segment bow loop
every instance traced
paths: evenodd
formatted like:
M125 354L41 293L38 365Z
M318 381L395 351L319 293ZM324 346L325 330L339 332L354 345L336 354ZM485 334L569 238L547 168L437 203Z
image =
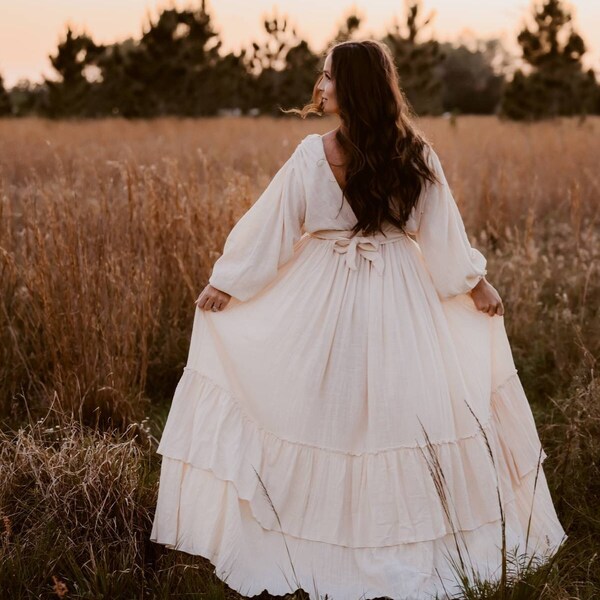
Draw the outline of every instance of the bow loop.
M357 270L357 256L359 254L371 262L374 267L380 275L383 271L384 262L380 252L380 241L369 237L357 236L352 237L336 239L334 243L334 250L339 253L346 254L345 261L347 266L353 270Z

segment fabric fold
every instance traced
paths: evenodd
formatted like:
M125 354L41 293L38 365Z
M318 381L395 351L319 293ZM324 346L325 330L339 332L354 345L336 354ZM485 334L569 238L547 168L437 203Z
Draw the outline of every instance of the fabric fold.
M502 526L500 521L485 523L476 529L450 534L434 540L375 548L350 548L302 539L275 530L265 529L256 520L247 501L239 498L234 483L217 478L211 471L200 469L182 461L164 456L160 482L162 492L157 505L150 539L172 549L206 557L215 566L215 574L243 596L254 596L266 590L273 595L285 595L300 588L308 593L310 600L323 600L325 593L335 600L350 600L385 597L418 600L429 598L449 599L460 591L450 558L458 562L458 547L469 564L467 574L472 581L473 572L490 582L500 580ZM505 511L505 535L509 556L529 555L545 561L566 539L554 513L544 473L540 472L536 483L535 506L530 506L536 472L531 470L514 488L516 501L507 505Z
M505 503L514 501L513 485L537 466L540 445L533 419L522 420L516 429L514 413L522 415L523 402L527 402L515 373L493 392L491 418L472 436L432 444L435 454L433 459L426 446L406 446L356 455L284 440L263 429L243 412L238 401L208 377L187 366L175 393L170 418L159 445L158 453L213 472L219 479L233 482L240 499L247 500L254 516L264 529L277 530L280 525L271 503L279 514L284 533L305 539L350 547L377 547L437 539L450 533L458 523L462 530L471 530L500 517L496 490L498 485ZM448 486L452 523L448 520L427 465L437 460ZM493 454L489 456L488 443Z

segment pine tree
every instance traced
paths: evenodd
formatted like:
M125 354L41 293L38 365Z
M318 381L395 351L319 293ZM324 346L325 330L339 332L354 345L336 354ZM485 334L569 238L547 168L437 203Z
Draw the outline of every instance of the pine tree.
M354 34L359 28L362 20L354 10L343 20L343 25L339 28L337 33L333 40L333 44L351 40Z
M175 114L191 115L208 114L215 109L211 91L207 84L209 73L219 60L219 49L222 43L213 28L210 15L206 12L204 2L199 10L187 10L165 9L158 18L143 35L137 48L131 55L129 71L144 91L146 97L141 99L148 115Z
M499 59L504 62L506 53L499 39L491 39L485 40L475 39L468 45L462 42L456 43L447 42L440 45L446 58L440 68L443 85L443 106L445 111L465 114L492 114L496 112L500 103L504 81L504 75L499 71L497 63Z
M5 89L3 77L0 74L0 117L5 116L12 114L12 108L9 95L6 89Z
M59 75L58 81L45 79L48 90L48 112L50 117L81 116L88 116L90 112L90 104L92 84L86 77L86 68L94 65L97 59L104 50L103 46L96 45L87 34L73 36L73 32L69 26L64 40L59 44L56 55L49 57L52 65Z
M101 81L95 99L98 112L107 115L130 117L146 116L147 100L146 83L140 80L140 75L135 66L135 62L131 58L135 53L139 42L130 38L121 42L117 42L106 47L105 52L98 58L98 64L101 74Z
M582 65L582 58L586 51L585 43L581 36L574 31L571 15L564 6L561 0L545 0L544 4L534 7L533 23L531 28L526 26L520 33L517 39L522 49L523 59L529 66L530 73L526 74L520 69L515 72L513 79L506 87L502 103L502 113L510 118L530 120L566 115L584 114L593 112L598 96L598 87L594 71L590 69L585 72Z
M20 117L32 115L44 115L48 114L48 89L45 83L36 83L32 82L27 79L20 79L17 83L12 86L8 93L11 110L11 114L16 117Z
M246 50L242 49L239 54L231 52L223 56L210 72L212 80L209 84L214 100L214 108L218 114L241 114L247 111L252 105L252 88L251 79L246 67L247 63Z
M408 6L406 26L406 33L402 33L398 24L394 24L394 30L385 36L382 41L388 45L394 56L400 78L400 84L409 102L417 114L440 114L442 110L442 84L438 67L444 59L439 43L432 39L422 42L417 39L425 27L431 23L433 16L432 12L422 23L418 23L422 4L419 0Z
M245 69L240 64L240 57L230 54L224 57L219 54L221 42L213 27L211 15L207 12L203 1L199 9L191 10L163 9L155 21L151 20L139 40L131 39L108 46L97 62L101 73L101 84L98 88L97 99L106 114L117 114L127 117L152 117L162 115L176 115L194 116L215 114L221 105L228 105L230 98L224 96L224 90L233 93L236 103L243 95Z
M253 49L249 57L248 70L252 74L253 106L262 113L269 113L275 116L281 116L280 107L285 108L306 101L310 96L317 76L318 58L312 51L305 40L299 38L295 28L290 25L286 17L280 17L275 13L271 18L267 17L263 23L268 39L261 45L255 42L251 45Z

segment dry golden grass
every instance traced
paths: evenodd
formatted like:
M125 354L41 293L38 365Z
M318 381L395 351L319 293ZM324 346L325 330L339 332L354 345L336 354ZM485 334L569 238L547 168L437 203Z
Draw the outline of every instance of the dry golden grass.
M208 577L203 561L174 558L139 541L149 530L158 463L152 452L187 354L196 299L232 225L252 204L300 139L310 132L332 130L336 122L242 119L70 122L0 120L0 416L4 423L0 449L3 460L1 503L4 531L0 561L0 590L10 581L14 599L55 589L53 597L94 597L110 588L113 598L147 586L156 598L198 589L198 572ZM568 574L554 578L545 593L547 598L596 598L599 594L600 515L593 499L600 497L600 392L594 370L600 353L600 170L600 119L566 120L530 125L502 122L490 117L460 117L455 124L443 119L423 119L419 124L439 154L473 243L488 256L488 278L501 291L507 310L505 319L515 356L549 458L544 467L571 540ZM93 506L111 507L113 521L100 527ZM205 594L219 597L225 592L218 583ZM52 533L60 532L62 546L52 545ZM104 547L114 540L112 556Z
M80 414L85 421L112 419L118 425L143 416L150 400L169 396L184 359L195 298L204 285L230 227L254 201L299 140L313 129L324 131L335 124L242 119L225 120L164 120L140 122L113 121L59 123L36 120L0 121L0 245L2 274L1 305L3 361L0 370L3 414L20 418L26 402ZM590 367L598 345L583 329L589 324L593 303L598 304L597 261L600 246L597 225L600 180L597 169L600 118L529 126L465 116L454 127L445 120L424 120L420 126L435 144L474 241L488 251L491 278L505 296L518 357L523 358L535 348L536 364L528 364L537 391L551 392L558 382L562 390L574 374L570 354L583 345L591 352L586 361ZM565 375L556 381L555 368Z
M9 599L42 598L175 598L177 593L201 593L208 598L222 598L225 586L211 574L210 565L171 553L165 553L148 539L156 497L156 481L159 457L153 453L152 438L143 423L133 423L122 432L94 430L72 421L60 426L50 426L46 420L40 419L21 428L12 434L0 432L0 517L0 597Z

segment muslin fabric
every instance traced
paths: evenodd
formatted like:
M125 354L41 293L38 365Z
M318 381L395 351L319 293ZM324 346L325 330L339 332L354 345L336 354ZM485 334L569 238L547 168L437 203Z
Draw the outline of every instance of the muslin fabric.
M208 281L232 297L219 313L195 309L188 359L175 393L158 449L162 465L151 540L211 560L219 577L244 596L290 593L301 587L315 600L326 596L334 600L387 597L403 599L445 598L457 589L451 558L469 556L469 572L494 581L501 575L502 519L509 551L543 559L552 555L567 538L556 513L541 463L546 457L512 357L502 318L477 311L469 292L486 273L486 259L470 242L437 154L428 146L426 156L439 181L425 186L403 232L388 223L378 234L351 236L356 219L326 159L321 135L306 135L257 200L232 229Z

